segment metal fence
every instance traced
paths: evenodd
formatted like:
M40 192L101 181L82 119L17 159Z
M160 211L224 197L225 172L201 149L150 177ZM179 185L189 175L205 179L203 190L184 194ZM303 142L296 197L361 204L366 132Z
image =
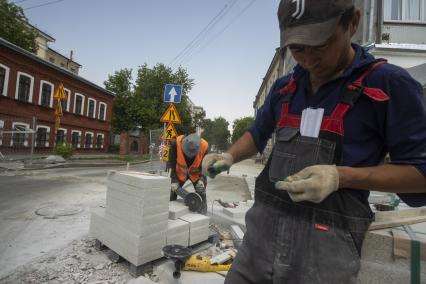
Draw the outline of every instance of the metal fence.
M41 154L52 151L48 148L49 146L50 128L40 128L38 133L37 130L37 121L35 117L29 118L7 115L9 116L0 116L0 159L32 159L34 155Z

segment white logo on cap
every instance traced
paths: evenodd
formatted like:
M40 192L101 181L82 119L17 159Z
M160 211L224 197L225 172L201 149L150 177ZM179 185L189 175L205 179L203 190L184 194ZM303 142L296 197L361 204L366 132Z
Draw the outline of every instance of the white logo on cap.
M293 17L297 19L300 19L303 15L305 11L305 0L292 0L292 3L296 3L296 11L292 14L292 18Z

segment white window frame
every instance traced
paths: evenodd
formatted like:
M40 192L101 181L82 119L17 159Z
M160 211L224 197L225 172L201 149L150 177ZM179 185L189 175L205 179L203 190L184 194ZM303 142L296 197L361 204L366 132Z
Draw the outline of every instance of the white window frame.
M79 149L81 145L81 142L82 138L81 140L82 135L82 131L76 130L72 130L71 133L71 144L73 147L72 143L72 139L73 133L79 133L80 139L79 145L78 143L77 145L77 149Z
M53 100L54 86L53 84L49 82L44 80L40 80L40 86L39 95L39 99L38 104L41 105L42 94L42 90L43 84L47 84L51 86L51 91L49 105L50 108L53 108Z
M3 131L4 131L4 120L0 120L0 130ZM0 147L2 144L3 133L0 133Z
M8 86L9 78L10 68L5 65L4 65L0 63L0 67L4 68L6 71L5 75L4 92L1 94L0 95L7 96L8 90Z
M17 71L17 77L15 95L15 99L18 100L19 86L20 77L23 76L29 77L31 80L30 87L30 91L28 103L32 103L33 99L34 80L34 77L24 72Z
M64 90L67 96L67 106L66 111L69 112L70 104L71 90L70 90L66 88L64 88Z
M99 104L98 115L98 119L105 121L106 120L107 104L103 102L100 102ZM104 105L104 114L102 119L100 116L101 111L100 113L100 111L101 105Z
M85 139L84 148L86 148L86 136L87 134L91 134L92 139L90 147L90 149L92 149L94 145L93 146L94 142L93 144L94 137L95 137L93 132L88 131L86 132L85 133Z
M97 133L95 141L96 141L96 149L100 149L98 148L97 147L97 138L98 136L102 136L102 144L100 148L101 149L105 148L104 147L105 139L105 135L102 133Z
M82 97L82 101L81 112L78 114L83 115L84 113L84 108L85 96L79 93L75 93L74 98L74 105L73 112L75 115L76 111L76 104L77 98L78 96Z
M37 125L36 130L35 136L36 134L37 136L38 130L39 128L43 128L47 130L46 133L47 137L47 141L45 143L44 147L49 147L50 135L50 129L52 129L48 126L44 125ZM34 146L36 147L38 146L37 143L37 138L34 140L35 144Z
M95 99L89 98L88 99L87 109L86 116L90 117L89 115L89 109L90 101L93 101L94 102L93 115L92 117L91 115L91 118L96 118L96 107L97 103Z
M422 23L426 24L426 12L425 10L426 0L420 0L419 3L420 3L419 7L420 19L418 20L414 20L404 19L404 16L406 13L408 2L407 0L402 0L401 3L401 19L396 20L392 19L384 19L384 22L391 23ZM384 1L383 6L383 15L385 14L386 4Z
M14 130L16 125L21 125L25 126L25 128L28 132L30 129L30 124L19 122L13 122L12 125L12 130ZM26 132L25 135L24 147L28 147L28 136ZM13 133L12 136L10 139L10 146L13 146Z
M59 128L56 130L63 130L64 132L64 143L67 143L66 139L67 137L67 129L65 128ZM54 143L55 147L56 145L56 139L57 137L55 132Z

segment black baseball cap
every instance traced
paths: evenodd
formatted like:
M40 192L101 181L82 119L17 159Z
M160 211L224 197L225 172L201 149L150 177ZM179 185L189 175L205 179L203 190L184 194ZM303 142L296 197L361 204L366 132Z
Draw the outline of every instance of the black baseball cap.
M281 35L281 47L285 47L291 44L314 46L320 45L324 43L332 36L336 29L342 15L347 11L354 6L354 0L281 0L278 10L278 16Z

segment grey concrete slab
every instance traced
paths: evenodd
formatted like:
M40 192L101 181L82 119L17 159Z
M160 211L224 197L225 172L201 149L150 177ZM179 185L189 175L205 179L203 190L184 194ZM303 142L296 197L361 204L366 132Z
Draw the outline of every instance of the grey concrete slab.
M251 207L247 206L244 205L246 204L241 204L234 208L223 208L223 213L231 217L232 218L244 218L244 217L246 213Z
M125 171L127 172L111 171L108 174L108 180L117 181L115 182L126 184L134 187L151 188L159 188L165 190L170 190L170 178L162 176L154 175L147 173L137 172Z
M189 245L189 227L190 227L189 223L182 220L168 220L168 225L166 241L167 245L171 245L174 244L178 245L187 246Z
M362 260L361 263L361 267L360 271L358 275L357 284L379 284L384 283L389 284L393 284L410 283L410 270L404 269L400 267L396 266L388 266L390 265L366 261ZM426 274L422 273L421 276L421 283L426 283Z
M195 213L189 213L179 218L179 219L187 222L190 223L190 228L193 228L207 225L208 227L209 223L209 219L210 220L207 216Z
M181 202L177 201L171 201L169 204L169 219L174 220L178 219L183 216L189 213L189 211L188 207Z
M140 276L140 277L133 279L131 279L131 280L126 283L128 284L153 284L157 283L143 276Z

